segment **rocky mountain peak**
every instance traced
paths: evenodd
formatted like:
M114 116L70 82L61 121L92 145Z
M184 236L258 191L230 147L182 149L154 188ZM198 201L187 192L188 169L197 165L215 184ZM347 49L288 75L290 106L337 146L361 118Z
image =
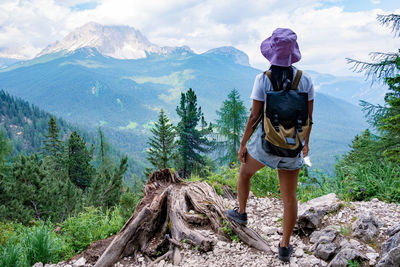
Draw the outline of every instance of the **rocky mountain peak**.
M162 49L158 46L152 43L138 30L129 26L111 26L90 22L80 27L68 34L65 38L50 45L39 53L38 56L63 51L74 51L80 48L87 47L92 47L97 49L103 55L121 59L132 59L145 58L147 53L162 53Z
M247 54L242 51L235 48L236 47L229 46L225 46L223 47L215 48L208 51L203 54L212 54L229 56L233 57L235 63L246 66L250 66L249 62L249 58Z

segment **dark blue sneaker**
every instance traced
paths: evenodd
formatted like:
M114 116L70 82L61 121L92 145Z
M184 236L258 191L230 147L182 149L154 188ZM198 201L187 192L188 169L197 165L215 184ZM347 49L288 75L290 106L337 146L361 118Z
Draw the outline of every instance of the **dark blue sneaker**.
M240 224L245 225L247 224L247 213L239 213L239 209L240 208L236 207L233 209L229 209L226 213L227 217L231 219Z
M291 255L293 252L293 246L291 245L289 245L289 248L284 247L280 247L280 243L278 246L279 253L278 251L278 258L283 261L285 262L289 262L290 260Z

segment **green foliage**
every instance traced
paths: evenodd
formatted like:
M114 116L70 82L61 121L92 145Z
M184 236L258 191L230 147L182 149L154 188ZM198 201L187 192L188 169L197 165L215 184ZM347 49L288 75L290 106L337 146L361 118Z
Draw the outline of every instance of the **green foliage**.
M50 155L54 157L58 157L62 152L62 146L63 142L60 140L59 135L59 130L55 121L54 117L51 117L48 124L48 133L45 135L46 139L42 142L44 143L43 152L44 155Z
M232 241L236 242L236 243L240 241L240 238L234 233L232 229L229 225L229 224L226 220L222 219L222 223L223 227L221 227L221 229Z
M136 192L138 193L127 191L129 192L126 192L122 193L119 204L121 215L124 219L125 220L129 219L130 217L133 213L138 203L139 203L142 198L143 193L141 192Z
M93 145L91 151L86 147L86 143L84 139L80 137L78 133L75 130L70 136L68 140L68 174L73 183L79 187L84 190L89 187L94 174L95 170L91 164L93 157Z
M382 160L377 160L371 159L370 163L354 163L350 165L343 160L340 161L336 167L336 176L337 184L341 184L337 191L340 197L344 199L356 201L369 200L373 198L377 198L384 201L395 202L400 202L400 166L393 163Z
M2 170L2 169L9 159L9 158L11 155L12 149L12 145L10 141L2 130L0 128L0 174Z
M207 152L211 147L213 142L206 138L212 131L212 127L211 122L208 127L200 107L197 107L197 97L194 91L190 88L186 93L181 94L180 104L176 109L177 113L180 118L180 120L176 128L178 137L177 146L177 166L180 170L180 175L185 178L189 177L191 173L196 166L204 166L204 159L201 153ZM196 128L200 125L201 129Z
M170 122L163 109L161 109L159 115L158 122L155 122L154 127L150 130L154 137L150 137L147 143L150 147L147 151L148 159L155 169L162 169L166 168L171 167L171 161L173 152L174 144L175 133L174 128Z
M253 177L251 180L251 191L258 197L264 197L270 195L275 196L279 196L279 183L278 174L276 170L272 170L269 168L263 168L257 172Z
M217 173L209 170L208 169L206 174L200 176L194 173L188 181L204 181L214 188L219 195L223 194L223 185L229 186L236 193L236 185L239 172L239 166L233 165L232 167L222 166Z
M385 97L385 105L375 105L365 102L361 103L367 115L372 126L376 128L379 132L380 136L374 136L367 130L363 132L361 136L356 136L351 146L352 150L339 161L335 168L337 180L341 183L340 192L342 197L353 200L366 200L376 197L382 200L400 202L400 189L399 191L400 180L399 168L400 160L400 50L394 53L372 53L372 62L363 62L349 59L348 61L354 64L354 70L361 72L365 72L368 77L385 83L389 86L389 90ZM400 15L390 14L392 15L380 15L378 18L382 25L391 26L397 37L400 27Z
M47 263L51 262L55 258L55 254L56 244L55 245L54 240L50 235L51 230L43 224L41 225L26 229L24 233L24 237L22 241L22 245L25 253L26 260L28 265L31 266L37 262Z
M114 206L119 203L121 194L122 194L123 178L128 166L127 164L128 158L126 157L122 158L120 163L119 168L114 168L114 170L103 169L102 172L97 175L88 191L88 196L87 201L89 205L99 206L107 208Z
M342 226L341 224L340 229L340 233L345 237L350 237L352 232L352 229L350 225L346 225Z
M6 244L0 247L0 266L32 266L35 262L50 263L57 263L68 256L64 253L66 249L65 243L53 230L54 226L49 222L46 223L41 222L37 223L34 223L33 226L27 227L23 227L18 224L12 225L15 230L8 239Z
M19 266L22 264L18 264L21 262L20 255L21 254L20 247L10 242L9 244L2 249L2 252L0 249L0 266L5 267L12 267Z
M349 267L359 267L360 265L360 263L356 260L348 260L347 265Z
M17 231L17 229L20 230L23 226L20 224L5 222L0 222L0 246L5 246L9 238L13 236Z
M97 240L104 239L118 232L125 222L125 220L122 215L119 208L116 208L112 210L107 210L104 212L97 208L90 207L85 209L85 211L80 213L74 217L70 217L61 224L61 230L63 238L68 245L72 249L74 253L78 253L86 249L89 244Z
M228 94L228 99L223 102L221 107L217 114L219 117L216 124L218 130L218 134L224 139L218 142L219 151L222 151L223 155L220 159L222 163L226 163L230 164L233 162L238 163L237 152L239 148L241 135L246 125L247 119L247 112L243 102L240 98L239 92L235 89Z

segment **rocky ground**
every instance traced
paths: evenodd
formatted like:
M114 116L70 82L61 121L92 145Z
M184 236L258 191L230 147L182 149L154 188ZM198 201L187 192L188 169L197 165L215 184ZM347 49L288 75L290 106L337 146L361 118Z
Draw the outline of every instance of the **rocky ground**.
M333 194L327 199L322 199L323 207L316 207L312 205L302 204L299 209L299 223L304 216L319 216L319 218L312 218L301 226L302 230L293 235L292 240L295 249L290 262L285 264L277 259L277 246L281 237L282 215L282 200L274 198L258 198L254 196L249 197L247 212L249 216L248 226L260 233L270 245L272 252L266 253L258 251L241 242L235 242L216 236L212 231L202 230L207 234L215 239L216 244L213 250L208 252L200 252L184 242L181 252L181 260L178 266L301 266L400 266L400 204L392 204L379 201L375 199L368 202L353 202L347 203L339 202ZM129 258L124 259L113 266L175 266L171 263L163 260L156 263L151 263L144 257L140 255L135 259ZM71 261L48 266L75 266L92 266L82 253ZM235 206L235 201L226 201L226 208Z

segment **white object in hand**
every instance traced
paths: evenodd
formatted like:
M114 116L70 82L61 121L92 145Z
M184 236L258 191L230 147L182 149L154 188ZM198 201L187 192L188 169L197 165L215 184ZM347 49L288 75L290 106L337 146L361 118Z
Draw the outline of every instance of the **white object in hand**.
M311 161L309 156L305 156L307 157L304 157L304 162L307 166L311 167L312 165Z

